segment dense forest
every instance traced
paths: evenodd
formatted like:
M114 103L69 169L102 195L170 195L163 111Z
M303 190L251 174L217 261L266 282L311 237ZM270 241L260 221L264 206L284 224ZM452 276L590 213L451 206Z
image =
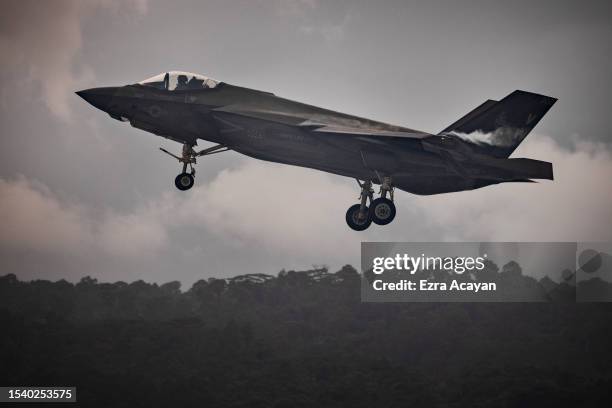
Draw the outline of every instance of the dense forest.
M13 273L0 278L0 385L55 385L76 386L79 405L111 407L197 406L202 407L498 407L607 406L612 385L612 357L608 351L612 338L612 304L563 302L535 303L362 303L360 297L360 275L349 265L334 273L322 268L305 271L282 271L276 275L244 275L229 279L201 280L182 292L179 281L153 285L143 281L102 283L88 277L75 284L64 281L19 281ZM520 273L510 277L520 284Z

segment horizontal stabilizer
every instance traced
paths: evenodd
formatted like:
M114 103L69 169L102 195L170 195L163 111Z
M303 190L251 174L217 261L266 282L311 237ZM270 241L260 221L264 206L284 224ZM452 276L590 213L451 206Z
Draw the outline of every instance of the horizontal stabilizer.
M502 181L523 181L526 179L544 179L553 180L553 168L552 163L538 160L525 158L507 159L494 159L492 158L481 164L484 166L477 170L478 174L472 175L487 179L494 179Z
M522 174L525 178L529 178L553 180L554 179L552 163L533 159L521 158L517 158L515 159L508 159L512 167Z

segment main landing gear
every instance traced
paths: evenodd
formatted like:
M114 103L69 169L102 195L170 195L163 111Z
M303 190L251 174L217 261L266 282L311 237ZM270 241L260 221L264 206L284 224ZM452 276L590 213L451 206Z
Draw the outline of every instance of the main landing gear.
M183 143L182 155L178 156L170 152L163 148L160 148L161 151L177 159L183 166L182 171L175 179L175 185L178 190L185 191L191 189L195 182L194 178L196 172L194 166L197 163L196 158L202 156L223 152L229 150L226 146L218 145L196 152L193 148L194 144ZM190 171L188 173L187 171L188 166Z
M347 210L346 217L346 221L350 228L357 231L361 231L366 229L370 226L372 222L379 225L385 225L390 223L395 218L396 212L396 208L393 202L394 195L390 177L384 177L383 181L380 188L380 197L373 200L374 191L372 188L372 182L368 180L361 183L358 179L357 182L361 188L360 203L352 206ZM367 205L368 199L370 203L369 208ZM390 198L386 198L388 193Z

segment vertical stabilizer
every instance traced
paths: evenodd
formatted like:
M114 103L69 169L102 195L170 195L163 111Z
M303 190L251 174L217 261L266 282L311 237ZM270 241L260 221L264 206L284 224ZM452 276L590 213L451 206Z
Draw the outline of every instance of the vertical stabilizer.
M558 99L542 95L518 90L513 92L498 102L487 101L474 110L445 129L442 134L453 136L474 144L476 149L482 153L501 158L507 158L525 138Z

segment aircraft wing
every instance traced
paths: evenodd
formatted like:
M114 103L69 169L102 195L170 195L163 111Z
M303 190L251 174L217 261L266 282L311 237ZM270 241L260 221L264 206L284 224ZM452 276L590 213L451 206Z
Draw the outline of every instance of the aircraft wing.
M226 113L293 126L319 134L329 134L380 137L394 137L420 139L430 136L430 134L402 127L390 125L378 122L329 111L312 115L308 113L280 111L265 109L259 109L248 106L236 105L229 105L214 109L215 112Z
M228 105L213 109L213 112L226 113L243 116L249 118L263 120L282 124L296 126L303 122L304 120L303 116L297 113L292 113L288 112L254 108L249 106L243 106L239 104L232 105Z
M331 125L318 125L321 126L312 128L312 125L308 125L311 129L311 131L318 133L340 134L347 135L363 136L384 137L404 137L417 139L421 139L431 135L423 132L410 130L394 131L375 128L361 127L354 127Z

